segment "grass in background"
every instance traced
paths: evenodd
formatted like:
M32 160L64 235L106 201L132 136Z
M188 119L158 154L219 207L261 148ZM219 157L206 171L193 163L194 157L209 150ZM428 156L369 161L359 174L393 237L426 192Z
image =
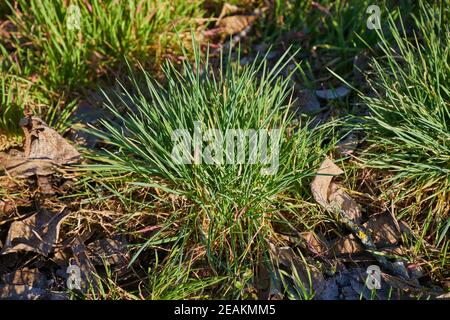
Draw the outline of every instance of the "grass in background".
M70 127L71 123L70 116L76 106L76 100L69 102L65 101L64 96L56 96L31 81L21 77L10 74L0 73L0 135L4 136L7 141L20 143L23 133L19 123L24 114L24 108L27 106L32 113L39 116L49 125L59 132L63 133ZM10 144L3 141L0 149L4 150L9 148Z
M433 272L447 277L449 260L448 249L450 242L448 238L449 221L450 175L450 56L449 47L450 43L449 12L444 5L431 5L420 2L420 10L413 15L413 25L396 24L393 18L389 18L387 25L379 34L381 55L372 59L371 68L368 72L368 81L372 94L360 94L363 104L368 106L370 114L361 128L368 134L369 146L363 151L364 167L376 168L385 172L383 181L376 181L380 188L398 209L397 217L409 223L417 233L416 243L412 244L415 261L423 259Z
M27 81L10 75L0 74L0 101L1 105L0 114L0 134L10 137L16 137L21 135L21 129L19 125L19 121L23 116L23 107L27 102L29 91L27 87Z
M368 151L369 160L366 164L382 169L387 169L395 175L390 179L401 192L398 198L417 197L417 206L423 202L429 205L431 200L435 211L443 213L448 209L447 204L450 188L450 108L450 44L449 13L442 7L425 5L414 20L415 25L408 35L403 28L397 28L391 19L389 24L394 40L390 43L381 35L381 47L384 54L383 58L373 60L373 70L376 76L369 81L376 94L374 98L364 95L363 99L372 112L367 128L372 144Z
M22 133L18 123L25 107L62 133L71 126L70 115L75 110L78 100L83 98L88 88L95 89L100 82L111 77L119 77L126 60L134 65L138 61L147 67L156 69L164 54L176 53L181 44L177 32L182 35L193 26L197 25L195 21L196 17L202 17L202 1L167 1L163 0L145 1L125 1L107 0L80 1L48 0L9 0L1 3L0 16L11 21L2 32L7 36L0 38L1 105L0 110L0 132L9 139L20 141ZM80 10L80 30L69 28L67 24L69 17L69 5L77 5Z
M183 32L191 26L194 17L201 17L201 1L192 2L183 0L169 1L160 0L148 1L102 1L96 0L88 1L71 1L70 5L77 5L80 10L80 30L68 28L67 22L69 18L67 1L39 0L18 0L9 2L11 6L16 2L21 10L13 10L12 21L17 28L15 42L12 44L19 54L19 60L30 67L32 73L37 74L40 80L49 89L77 90L84 86L88 86L101 75L114 73L126 59L132 62L139 61L147 66L157 63L158 57L169 45L174 47L175 40L174 29ZM26 42L26 51L22 48ZM30 57L28 51L33 53Z
M381 23L384 19L398 8L406 15L416 9L415 1L380 1L376 3L369 0L358 1L344 0L324 0L318 1L306 0L274 0L268 20L264 27L265 42L273 42L290 43L296 48L301 48L301 58L305 63L308 79L303 79L309 87L311 82L315 82L315 89L319 89L324 84L328 90L335 84L327 67L347 78L353 72L355 56L365 52L368 48L372 48L376 46L378 39L376 31L367 28L367 20L369 16L367 9L370 5L377 4L381 9Z
M155 82L148 73L144 73L146 86L135 83L136 94L124 91L117 94L123 103L108 105L122 127L104 121L105 131L93 131L113 149L103 156L97 155L92 159L104 163L89 167L99 175L97 180L124 197L130 193L125 190L117 191L118 184L130 188L155 188L158 201L162 200L162 194L170 194L178 199L186 199L186 204L181 211L172 211L165 220L162 229L144 243L138 253L168 238L166 230L176 227L176 232L171 234L176 246L183 244L180 254L187 256L191 249L200 248L214 274L227 276L233 297L240 296L244 279L257 261L267 261L267 244L273 232L272 221L281 219L276 214L284 205L282 194L301 189L309 181L306 177L313 174L322 155L323 131L319 128L310 131L306 127L295 130L289 128L290 116L288 112L289 90L289 79L280 80L277 76L282 66L280 61L273 71L267 70L263 61L242 69L232 65L229 59L217 76L206 62L202 63L197 55L195 66L184 64L181 74L171 65L166 66L167 89L163 88ZM170 136L175 130L186 128L192 133L195 121L201 121L203 133L208 129L217 129L224 134L227 129L281 129L279 163L278 172L274 175L262 175L261 169L268 165L228 164L196 164L178 165L171 156L173 144ZM244 148L248 151L248 140Z

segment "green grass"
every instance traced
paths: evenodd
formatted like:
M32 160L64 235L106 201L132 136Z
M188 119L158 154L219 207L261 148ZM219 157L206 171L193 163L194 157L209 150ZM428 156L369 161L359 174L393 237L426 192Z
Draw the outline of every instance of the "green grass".
M380 19L383 25L385 18L396 8L400 7L404 13L414 10L414 1L406 1L399 4L388 1L374 2L369 0L359 1L340 0L336 1L324 0L320 1L286 0L275 0L272 15L265 27L265 36L273 40L281 39L288 33L299 32L298 36L292 40L294 47L302 48L301 56L308 67L310 81L316 81L318 85L323 85L324 79L328 79L330 75L326 68L330 68L342 75L350 75L353 69L353 60L355 56L363 52L369 47L374 47L378 41L376 31L368 29L366 23L369 15L366 11L370 5L375 4L381 8L381 15Z
M102 1L96 0L88 2L72 1L70 5L77 5L80 11L80 29L70 29L67 24L69 17L68 6L64 0L51 0L37 1L17 0L9 1L10 5L17 3L22 10L13 10L11 20L17 28L15 40L11 44L15 49L21 64L26 64L30 73L38 75L40 81L49 89L72 91L91 85L93 81L106 74L112 75L123 66L126 58L132 62L140 61L148 66L158 62L159 58L170 43L172 48L176 38L175 31L182 33L192 26L192 17L202 17L201 1L165 1L161 0L147 1Z
M76 106L76 100L67 102L62 95L56 97L54 93L47 91L42 87L24 78L12 74L0 73L0 101L1 105L0 114L0 133L8 138L20 142L23 132L19 125L20 120L23 116L26 105L32 113L41 117L49 125L58 131L63 133L70 127L71 123L70 117Z
M383 193L383 197L395 204L398 209L397 218L408 222L416 232L416 241L413 245L413 260L424 259L430 267L442 275L448 274L448 270L443 267L449 263L449 254L435 254L426 243L433 245L440 252L446 252L449 244L448 234L450 183L450 108L450 56L449 48L450 42L449 13L443 5L429 5L421 2L419 11L412 16L413 23L407 27L390 17L384 30L378 33L381 54L373 58L370 67L367 71L370 94L360 92L361 104L369 107L370 113L363 125L356 125L368 134L368 144L361 157L365 168L375 168L385 173L382 180L376 182Z
M121 104L111 102L108 106L123 129L112 123L103 122L104 131L93 131L109 145L109 152L103 156L95 155L93 159L104 164L93 165L89 168L98 174L98 181L104 181L112 190L114 185L126 184L127 188L151 188L186 199L189 205L166 218L161 231L146 241L137 253L151 247L156 240L163 240L164 233L176 223L180 225L172 237L177 246L182 240L186 244L181 251L185 256L188 249L198 243L204 248L208 264L216 274L227 276L231 279L239 279L256 260L267 260L267 242L272 233L272 221L281 219L276 215L285 205L281 195L288 193L302 195L308 176L313 174L323 153L323 129L289 128L290 118L288 111L290 92L288 79L281 80L277 76L282 62L272 71L267 70L263 61L242 69L232 65L229 59L222 60L221 71L215 74L207 62L203 64L197 54L194 68L185 63L180 73L171 65L166 66L167 87L163 88L144 72L145 85L135 82L134 94L127 91L119 92L113 101L121 98ZM192 134L195 121L201 121L203 130L216 129L223 133L228 129L261 129L280 128L282 135L276 138L280 146L278 171L273 175L263 175L261 170L268 165L254 164L177 164L171 156L173 144L171 136L175 130L187 128ZM245 150L250 146L246 139Z
M381 169L386 169L394 174L390 180L400 190L399 199L406 197L415 197L419 206L423 202L434 207L433 211L444 212L450 189L450 132L449 128L450 118L450 85L450 30L447 23L450 16L443 8L426 6L414 19L415 25L412 32L407 35L402 27L397 28L391 19L389 23L395 41L389 42L381 35L381 46L384 56L373 61L373 71L375 75L370 82L376 97L363 96L363 100L372 111L366 129L370 134L372 145L367 151L368 165Z
M0 5L0 19L10 19L15 26L8 37L0 39L0 138L20 140L22 131L18 125L25 106L63 134L71 127L71 114L79 101L99 85L105 89L106 108L115 116L90 131L102 139L101 148L82 152L90 163L84 170L79 188L59 199L81 206L80 219L63 227L94 229L96 224L115 235L124 235L131 244L133 279L125 284L107 266L99 281L99 290L78 298L121 299L255 298L255 284L260 266L277 275L288 299L314 299L310 267L332 268L311 257L304 248L298 252L305 264L306 275L298 274L295 268L279 267L269 249L270 245L293 246L302 231L320 232L330 239L343 234L338 222L315 203L310 194L310 182L324 156L331 153L334 142L348 125L367 134L363 149L353 153L361 162L342 159L337 163L346 172L343 184L368 215L385 210L388 202L398 220L409 222L415 235L404 239L405 259L423 266L433 280L444 281L449 277L449 231L450 151L449 110L450 40L448 1L427 5L414 1L380 1L382 28L380 32L366 28L368 1L323 1L274 0L246 37L255 43L274 43L274 51L285 52L289 43L300 52L288 51L275 67L263 58L242 67L226 55L218 62L186 41L207 25L196 21L214 11L217 17L223 3L219 1L154 0L150 1L75 0L81 11L81 30L67 29L68 1L7 0L21 10L9 10L4 1ZM261 170L270 164L177 164L172 156L172 134L178 129L187 129L192 135L196 121L201 122L201 130L218 129L222 134L228 129L281 129L279 163L275 175L263 175ZM288 109L295 95L289 78L277 77L286 65L292 66L298 57L304 61L294 72L298 84L315 89L335 87L346 81L352 83L359 95L352 94L339 101L321 101L321 108L340 114L369 107L370 116L348 123L347 118L311 130L303 120L295 119ZM355 80L354 59L357 54L372 58L372 64L362 71L368 81ZM232 0L245 14L267 5L268 1ZM178 57L183 63L159 65L166 56ZM303 33L289 40L286 36L293 30ZM0 186L2 194L12 196L11 192ZM15 192L14 196L25 198L28 194ZM202 150L210 141L201 141ZM333 80L331 73L341 75Z
M24 88L26 85L26 81L21 81L24 79L18 79L7 75L1 74L0 81L0 100L1 104L0 115L0 133L10 136L18 136L21 134L21 130L18 123L23 115L23 105L27 103L28 90Z
M0 111L0 127L1 133L11 137L20 136L22 132L19 126L19 121L23 114L24 106L28 105L31 111L45 120L50 125L63 132L70 126L70 115L74 110L79 99L84 97L87 89L96 89L100 82L104 84L118 76L126 67L125 60L135 66L139 62L148 67L155 67L167 52L176 55L181 45L180 40L192 27L195 32L197 25L194 18L203 16L202 2L152 0L154 1L71 1L70 5L77 5L80 10L80 30L67 27L70 14L67 1L7 0L0 8L2 15L9 19L14 28L8 28L8 36L0 40L0 89L2 105Z

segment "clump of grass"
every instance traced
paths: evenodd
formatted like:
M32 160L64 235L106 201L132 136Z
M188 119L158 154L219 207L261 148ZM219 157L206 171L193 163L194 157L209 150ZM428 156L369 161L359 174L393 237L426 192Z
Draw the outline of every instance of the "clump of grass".
M28 80L24 78L10 74L0 73L0 134L13 141L20 142L23 132L19 125L20 120L24 115L24 110L27 106L32 113L40 116L49 125L59 132L63 133L70 127L71 123L70 117L76 106L76 100L65 102L63 95L56 98L54 93L47 91Z
M0 77L0 100L1 104L0 113L0 134L7 135L11 137L18 136L21 134L21 130L18 123L23 115L23 106L26 102L28 91L24 87L24 83L21 84L19 79L14 79L14 77L2 74Z
M355 57L361 54L366 55L367 48L375 48L378 40L376 31L367 27L367 22L370 15L366 10L372 5L377 5L380 9L380 20L382 25L389 14L399 9L404 13L413 12L416 7L415 1L379 1L375 3L369 0L354 1L340 0L324 0L320 1L304 0L275 0L267 22L264 26L265 36L273 42L290 43L295 47L302 47L301 58L305 62L306 78L302 76L302 80L307 86L311 86L311 81L315 82L316 88L325 85L329 88L340 85L332 81L328 68L347 78L354 72Z
M323 138L324 129L291 128L289 79L281 79L278 75L286 62L284 57L271 72L267 70L264 60L243 68L233 64L229 59L222 58L219 70L214 70L207 60L202 62L197 51L194 67L184 62L181 73L170 63L164 69L168 84L164 88L153 80L148 72L143 72L139 83L133 75L134 93L124 89L114 97L108 97L110 102L108 106L117 119L117 124L103 122L104 130L94 130L93 133L102 138L108 146L109 151L103 155L94 155L92 159L104 163L90 166L108 188L117 190L118 185L125 185L129 188L152 188L156 190L154 197L161 202L164 193L187 200L187 204L180 210L174 211L163 221L161 229L142 245L138 253L165 240L183 244L179 253L188 256L186 252L195 247L203 248L207 263L214 273L229 277L233 283L254 266L254 261L268 259L267 252L268 239L274 234L272 222L281 220L277 213L285 206L283 194L289 193L304 196L304 184L309 182L307 177L313 174L324 153ZM224 134L227 130L238 129L258 130L279 129L280 135L269 132L269 141L279 145L279 155L270 151L266 158L258 152L259 159L279 159L275 174L264 175L267 164L248 164L249 153L244 162L206 164L178 164L172 155L173 135L178 129L186 129L192 136L198 121L203 132L213 128ZM249 149L251 139L246 138L243 145L245 151ZM208 146L210 140L200 141L201 150ZM175 226L177 230L169 236L166 231ZM118 99L123 102L119 104L111 102ZM128 193L115 191L116 195Z
M372 96L362 95L363 101L370 108L371 114L368 118L365 128L369 136L370 146L364 153L365 165L383 170L389 175L387 181L391 195L399 210L398 216L410 222L422 234L417 243L419 247L423 248L424 239L443 248L448 245L447 231L449 206L448 201L450 193L450 133L449 129L450 117L450 42L449 15L442 5L426 5L421 3L419 13L413 17L414 24L411 29L406 30L403 25L395 26L393 19L389 19L390 41L380 32L380 47L384 55L373 60L373 78L368 80L374 93Z
M98 0L88 1L71 1L69 5L65 0L14 0L7 3L18 5L19 10L12 10L11 20L16 27L15 41L11 44L20 55L21 63L32 67L30 72L39 76L48 89L78 90L104 74L110 74L119 68L126 59L133 62L138 60L144 62L147 66L157 61L157 55L161 54L164 48L174 44L175 30L183 32L190 26L192 17L201 17L201 1L185 1L181 0L171 1L160 0L148 1L102 1ZM72 22L79 16L79 30ZM26 43L26 50L21 47Z
M389 42L381 34L381 46L385 57L373 61L373 69L377 77L371 81L371 87L376 91L376 97L365 96L364 100L373 113L369 118L372 141L377 152L372 154L372 158L368 163L376 167L393 171L396 175L391 179L404 187L404 195L406 196L419 190L428 194L434 199L444 199L449 190L450 158L450 132L448 127L450 118L449 104L450 98L450 41L448 24L443 22L449 19L443 8L427 6L422 7L419 16L414 17L415 27L409 37L404 29L397 28L390 19L390 29L395 42Z

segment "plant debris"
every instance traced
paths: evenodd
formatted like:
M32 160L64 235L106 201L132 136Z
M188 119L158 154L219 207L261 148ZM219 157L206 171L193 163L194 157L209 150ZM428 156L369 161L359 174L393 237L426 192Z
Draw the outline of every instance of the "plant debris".
M2 249L1 254L6 254L21 251L31 251L39 253L47 257L52 252L53 252L58 242L61 223L67 217L70 212L64 209L60 212L56 214L42 208L29 217L25 219L13 222L10 227L4 247Z
M19 179L36 178L41 193L50 195L56 192L55 188L52 182L54 173L62 174L68 176L69 166L80 162L81 156L77 150L71 145L53 129L49 127L40 119L36 117L26 117L21 120L21 126L24 132L25 137L24 146L24 152L14 152L0 154L0 165L12 179Z

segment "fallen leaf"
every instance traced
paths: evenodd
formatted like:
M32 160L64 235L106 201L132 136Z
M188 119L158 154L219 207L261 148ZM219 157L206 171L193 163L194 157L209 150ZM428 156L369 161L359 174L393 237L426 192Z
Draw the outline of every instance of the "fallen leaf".
M343 173L343 171L329 159L327 158L321 165L311 184L311 189L315 200L327 210L336 213L337 210L345 213L346 217L356 223L359 223L362 217L361 211L357 203L340 187L336 184L332 182L333 177Z
M296 112L299 113L309 114L313 115L316 114L321 111L321 106L319 101L312 91L310 90L305 89L298 92L298 99L296 99L294 106Z
M0 285L0 299L15 300L36 300L41 298L47 295L48 291L45 289L34 287L27 285L12 285L7 284L3 285Z
M118 266L126 265L128 260L127 251L127 245L126 241L109 239L100 239L88 244L87 248L88 250L88 255L90 259L94 265L104 265L104 263L108 263L110 265L120 265Z
M2 249L1 254L6 254L21 251L32 251L46 256L53 251L58 241L61 222L68 216L69 212L64 210L56 214L44 209L39 209L38 211L29 217L23 220L15 221L11 224L4 247Z
M237 15L233 16L226 17L218 21L218 26L226 37L243 31L247 28L251 26L251 24L255 21L257 17L252 15Z
M356 254L365 252L365 248L364 247L356 237L352 234L349 235L344 237L336 239L335 243L333 243L332 248L333 255L337 256L349 254Z
M335 207L339 208L345 212L345 216L356 223L360 223L362 218L362 214L358 204L338 185L332 182L331 181L329 188L328 201L331 207Z
M301 236L305 242L306 244L307 249L313 253L315 255L317 255L322 256L327 254L329 250L329 245L327 240L319 235L313 232L306 232L301 234Z
M396 253L395 248L398 254L404 252L398 247L402 232L398 231L391 215L387 213L373 216L365 223L362 225L371 233L372 241L381 252L386 247L390 253ZM337 239L333 246L333 251L336 255L349 254L357 254L365 252L365 248L353 234ZM401 230L407 230L407 226L404 222L400 222Z
M425 291L417 282L409 281L389 274L382 272L381 273L382 284L385 283L386 287L391 289L391 291L397 295L402 298L412 298L416 295L419 295Z
M15 202L10 200L2 199L0 199L0 217L3 215L8 215L13 212L17 209L17 206ZM1 218L0 220L1 222Z
M97 279L95 276L96 270L88 255L88 250L83 242L80 237L76 237L73 241L71 248L73 253L74 265L78 266L80 270L81 276L81 291L85 293L90 289L95 290L93 291L98 292L98 286Z
M1 279L2 283L5 283L11 285L25 285L37 287L45 287L48 285L48 281L46 277L41 273L40 273L38 269L32 269L25 268L6 274L2 275Z
M277 275L277 279L282 280L283 286L290 298L300 299L301 298L300 294L305 292L309 295L319 295L324 290L325 284L324 278L322 272L312 264L309 264L296 254L292 248L288 247L278 247L270 243L270 249L271 259Z
M37 269L32 269L25 268L3 275L1 278L2 285L0 285L0 299L15 300L35 300L39 299L52 300L62 300L68 298L66 292L53 292L48 289L50 283L47 277Z
M449 292L447 293L446 293L436 296L436 299L441 300L450 300L450 292Z
M322 99L328 100L332 100L345 97L349 94L350 90L349 88L344 86L339 87L335 89L331 89L317 90L315 92L318 97Z
M218 26L219 22L224 18L222 17L228 16L226 15L237 13L240 9L236 5L228 4L230 3L225 3L222 8L221 12L216 22L216 26Z
M328 194L329 186L334 176L340 175L344 172L328 158L321 164L321 165L317 173L312 182L311 187L312 192L316 201L321 205L326 208L329 206L328 199Z
M364 225L370 232L371 230L372 239L377 246L377 247L381 247L397 245L401 237L401 231L397 229L395 222L392 216L388 213L384 213L371 217Z
M25 150L24 155L27 160L50 160L53 164L62 165L77 163L80 159L80 155L76 149L71 145L58 133L53 129L47 126L44 121L36 117L26 117L21 120L21 125L25 134Z

